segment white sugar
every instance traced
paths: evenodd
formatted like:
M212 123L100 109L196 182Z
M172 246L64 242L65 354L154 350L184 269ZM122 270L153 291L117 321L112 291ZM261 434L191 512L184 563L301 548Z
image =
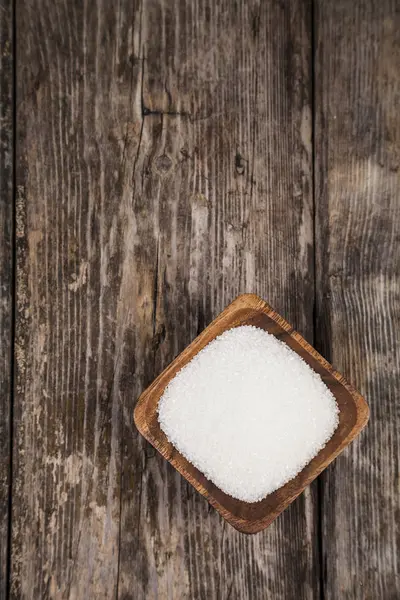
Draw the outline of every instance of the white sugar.
M185 457L221 489L235 498L249 502L260 500L296 476L311 459L322 449L333 434L338 424L338 407L332 394L317 374L294 352L285 344L263 330L250 326L242 326L227 331L207 345L171 380L159 402L159 424L170 441Z

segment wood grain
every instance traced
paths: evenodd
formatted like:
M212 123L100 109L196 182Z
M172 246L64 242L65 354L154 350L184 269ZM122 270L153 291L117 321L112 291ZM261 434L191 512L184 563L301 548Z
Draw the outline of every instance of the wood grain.
M140 432L187 480L238 531L246 533L258 533L270 525L279 515L344 449L360 432L367 423L369 412L366 402L346 381L298 332L263 300L254 294L242 294L231 303L225 309L154 381L142 394L135 408L134 416L135 424ZM252 325L263 329L285 343L320 376L335 398L339 409L339 421L337 429L327 444L302 470L296 477L260 501L250 503L238 500L225 493L187 460L169 441L160 426L158 418L158 408L160 399L171 380L208 344L226 331L242 325Z
M121 486L122 421L130 422L135 386L141 388L144 356L151 345L151 316L154 264L151 242L151 206L148 219L143 217L132 196L132 178L141 133L141 110L136 88L141 79L139 5L131 2L50 2L30 0L17 2L17 87L18 107L17 180L17 299L15 421L12 559L12 598L116 598L118 588ZM123 390L129 390L130 407L123 404ZM133 377L130 370L135 359L137 365ZM149 296L150 311L145 305Z
M140 439L131 422L135 399L160 371L238 292L253 291L265 297L312 341L313 265L311 114L310 101L311 15L309 2L166 2L105 2L17 0L18 111L17 182L17 300L12 575L12 598L67 598L82 597L135 599L170 598L310 599L319 597L315 488L307 490L266 533L248 538L225 526L219 515Z
M218 2L146 2L143 13L144 66L143 89L144 122L142 147L137 168L136 189L154 209L154 230L157 234L154 329L155 336L153 375L158 374L239 292L254 291L268 298L311 339L313 300L310 87L310 15L308 3ZM145 444L140 492L136 503L122 500L120 593L140 599L151 598L318 598L318 570L315 496L311 489L265 533L250 539L231 529L154 451ZM137 469L131 450L126 453L124 471L124 498L128 499Z
M400 122L398 116L400 97L400 15L398 2L361 0L351 3L344 0L335 3L317 1L315 74L316 90L316 185L317 217L316 226L318 267L317 271L318 313L317 342L321 350L364 394L371 408L370 424L358 441L343 454L328 471L323 484L322 525L324 561L324 595L326 599L394 600L400 597L400 514L399 469L400 443L399 380L400 285L399 276L400 252Z
M13 311L12 307L13 293L13 114L14 100L13 77L13 3L8 0L0 0L0 600L5 599L7 594L9 543L9 494L11 474L10 458L11 454L11 403L12 353Z

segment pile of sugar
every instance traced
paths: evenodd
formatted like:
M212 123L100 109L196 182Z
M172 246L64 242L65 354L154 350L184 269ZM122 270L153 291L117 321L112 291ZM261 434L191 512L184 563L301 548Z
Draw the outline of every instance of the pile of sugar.
M225 332L207 345L171 380L159 402L158 416L161 428L171 443L194 465L221 489L232 497L248 502L258 501L290 480L324 447L333 434L338 424L338 409L335 399L320 377L294 352L285 344L263 330L252 326L241 326Z

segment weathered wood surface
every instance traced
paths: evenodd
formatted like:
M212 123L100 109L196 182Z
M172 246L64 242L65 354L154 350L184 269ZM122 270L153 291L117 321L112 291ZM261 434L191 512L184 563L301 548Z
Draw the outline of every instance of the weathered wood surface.
M323 479L322 517L324 568L324 597L328 600L394 600L400 598L400 496L399 492L400 410L399 397L400 361L400 123L398 110L400 103L400 15L399 2L386 0L378 3L371 0L352 2L342 0L338 2L317 1L315 73L316 90L315 169L316 176L317 238L318 342L329 359L354 382L369 402L371 413L370 423L360 439L341 456Z
M399 10L395 0L315 1L272 2L161 0L134 1L16 0L17 77L16 220L16 310L11 589L11 598L231 599L396 599L400 597L399 410L399 225L400 221ZM267 300L320 349L365 394L371 405L371 422L361 439L334 464L321 481L322 504L313 485L266 532L250 538L233 530L139 437L131 419L138 394L239 292L256 292ZM12 4L1 0L0 293L0 519L0 598L5 597L7 561L9 412L12 329ZM314 89L315 129L312 133L312 22L314 26ZM312 192L314 154L315 220ZM313 332L314 291L316 326Z
M6 599L7 589L7 577L9 550L9 490L11 473L10 464L11 449L10 442L11 430L10 415L11 405L12 333L13 259L13 102L13 20L12 2L8 0L0 0L0 600Z
M12 598L172 598L309 599L319 597L316 490L310 488L265 533L248 538L231 529L138 435L131 419L136 398L157 373L239 292L254 291L265 297L312 341L313 255L311 117L311 5L307 2L162 2L99 2L17 0L17 57L18 135L16 385L13 505Z

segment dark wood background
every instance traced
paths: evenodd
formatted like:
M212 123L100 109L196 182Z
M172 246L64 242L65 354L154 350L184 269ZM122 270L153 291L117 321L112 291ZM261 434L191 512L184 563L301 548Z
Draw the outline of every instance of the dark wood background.
M400 435L399 366L400 296L400 6L397 0L267 0L0 0L0 194L0 599L81 598L232 600L398 600L400 596ZM371 423L359 439L267 530L253 537L237 533L139 437L131 419L138 394L239 292L254 292L265 298L354 383L371 405Z

